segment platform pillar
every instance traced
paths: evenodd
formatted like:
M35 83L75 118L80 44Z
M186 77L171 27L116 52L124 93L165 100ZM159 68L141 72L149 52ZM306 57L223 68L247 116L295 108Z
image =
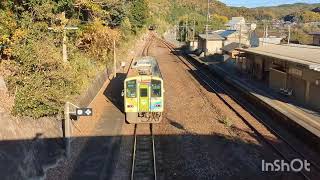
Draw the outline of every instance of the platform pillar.
M306 81L305 97L305 103L308 104L309 104L310 94L310 83L311 85L310 81Z

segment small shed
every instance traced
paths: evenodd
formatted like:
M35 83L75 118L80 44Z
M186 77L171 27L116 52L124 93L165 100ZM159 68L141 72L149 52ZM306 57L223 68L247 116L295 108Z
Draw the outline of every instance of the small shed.
M199 49L203 52L208 52L208 54L212 54L221 53L221 50L220 50L223 46L223 44L224 38L219 35L214 33L213 34L209 34L209 33L207 34L199 34L198 41L198 49Z

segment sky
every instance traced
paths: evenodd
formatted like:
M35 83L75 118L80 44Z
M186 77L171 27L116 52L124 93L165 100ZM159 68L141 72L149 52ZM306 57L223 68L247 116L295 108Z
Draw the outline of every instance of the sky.
M272 6L284 4L301 3L320 3L320 0L219 0L222 2L230 6L240 6L251 7L268 6Z

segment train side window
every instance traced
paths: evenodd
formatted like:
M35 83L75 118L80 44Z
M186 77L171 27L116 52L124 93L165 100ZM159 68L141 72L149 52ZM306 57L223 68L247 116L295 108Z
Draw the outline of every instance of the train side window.
M161 97L161 81L157 80L152 80L151 83L151 97Z
M136 90L136 80L129 80L131 81L127 81L126 84L126 94L128 98L136 98L137 91Z
M146 88L140 88L140 97L148 97L148 89Z

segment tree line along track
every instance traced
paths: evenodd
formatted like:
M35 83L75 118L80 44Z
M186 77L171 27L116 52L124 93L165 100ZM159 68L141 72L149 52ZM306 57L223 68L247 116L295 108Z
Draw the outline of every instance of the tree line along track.
M314 162L301 152L282 136L274 129L262 120L257 114L252 111L243 103L233 96L231 92L227 89L219 82L209 77L210 75L204 71L189 59L184 57L181 57L175 53L174 53L181 62L189 69L207 86L236 114L261 140L267 144L282 158L287 162L290 163L290 161L296 158L303 160L307 160L311 165L311 172L303 171L299 172L301 176L305 179L312 179L319 178L319 173L320 169L318 164ZM287 148L283 148L283 145L280 148L279 142L275 142L266 137L258 131L259 129L252 120L245 118L239 110L235 108L233 103L235 103L239 105L264 126L276 137L282 142L281 144L285 144ZM158 40L173 52L174 51L174 46L163 40L158 38ZM223 94L222 96L222 92L232 100L233 102L229 102ZM292 153L288 153L289 150Z

